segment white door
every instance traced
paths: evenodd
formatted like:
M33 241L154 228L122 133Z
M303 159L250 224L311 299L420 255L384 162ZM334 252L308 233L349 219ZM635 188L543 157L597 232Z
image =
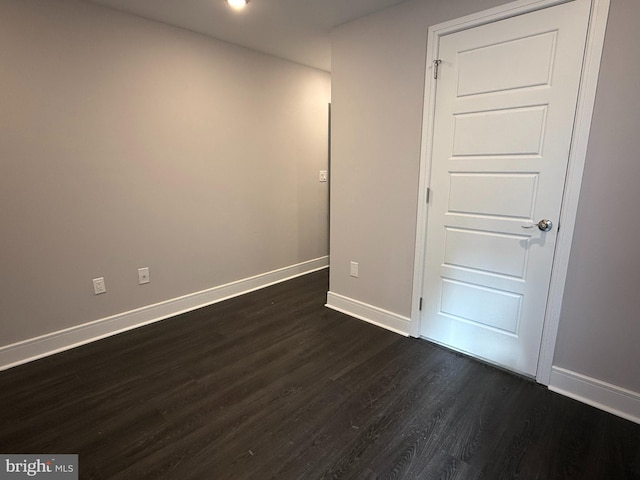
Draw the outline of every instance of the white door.
M571 139L590 9L590 0L575 1L444 36L440 38L438 72L426 241L421 335L431 340L518 372L533 376L536 372ZM542 231L535 223L547 218L553 225L549 231Z

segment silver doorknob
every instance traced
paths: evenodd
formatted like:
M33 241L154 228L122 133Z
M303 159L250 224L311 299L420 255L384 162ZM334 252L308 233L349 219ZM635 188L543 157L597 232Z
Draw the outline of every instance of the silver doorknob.
M537 226L540 230L545 232L549 231L553 228L553 224L550 220L546 219L542 219L537 223L530 225L522 225L522 228L529 229L533 228Z

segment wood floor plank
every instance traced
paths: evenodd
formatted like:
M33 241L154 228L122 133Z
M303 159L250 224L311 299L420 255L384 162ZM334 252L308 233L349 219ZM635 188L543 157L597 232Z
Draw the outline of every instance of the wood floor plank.
M494 480L503 479L640 480L640 426L560 396L527 380L418 339L405 338L324 307L329 276L324 270L21 366L0 373L0 451L7 453L79 453L81 479L334 479L365 480L398 479Z

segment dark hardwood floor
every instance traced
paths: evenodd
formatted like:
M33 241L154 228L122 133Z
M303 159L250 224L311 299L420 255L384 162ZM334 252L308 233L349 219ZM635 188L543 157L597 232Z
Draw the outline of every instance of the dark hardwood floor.
M495 480L500 479L640 479L640 426L553 393L532 382L422 341L399 336L324 307L328 272L322 271L0 373L0 453L78 453L81 479L413 479Z

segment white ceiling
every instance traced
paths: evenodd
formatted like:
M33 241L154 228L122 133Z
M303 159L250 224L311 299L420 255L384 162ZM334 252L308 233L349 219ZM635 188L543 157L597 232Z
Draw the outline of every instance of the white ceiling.
M331 62L330 31L333 27L399 3L405 0L252 0L242 13L229 8L225 0L86 0L91 2L183 28L266 53L324 70L329 71Z

